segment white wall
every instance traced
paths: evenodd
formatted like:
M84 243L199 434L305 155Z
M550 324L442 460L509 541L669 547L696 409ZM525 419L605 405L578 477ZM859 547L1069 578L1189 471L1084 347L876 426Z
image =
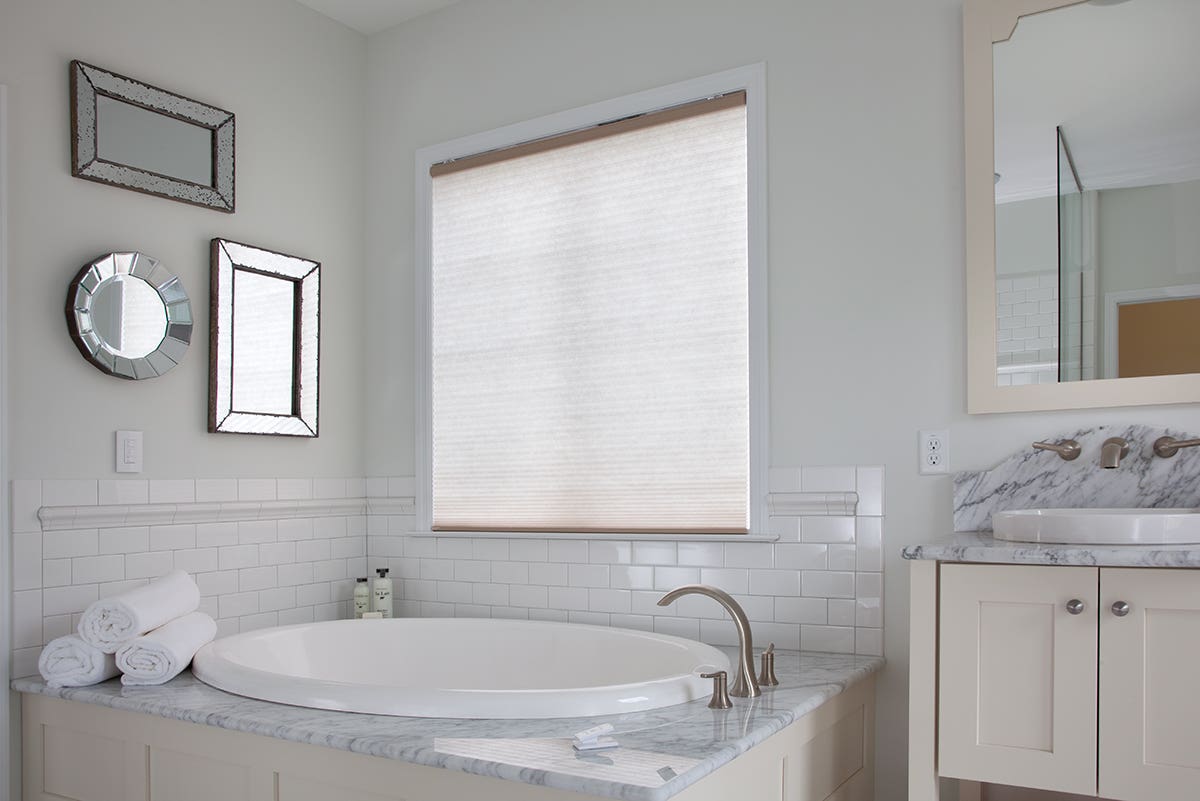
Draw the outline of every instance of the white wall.
M111 479L113 473L113 430L131 428L145 431L145 473L137 479L260 477L361 476L363 366L361 312L363 294L365 38L289 0L211 0L191 3L148 0L5 0L0 5L0 83L9 85L9 290L4 297L10 351L7 404L12 426L6 449L12 479ZM209 239L218 235L322 261L321 437L317 441L207 434ZM68 63L79 59L218 106L236 113L237 211L231 215L73 178L70 174ZM67 285L83 264L106 251L139 248L179 273L192 299L197 335L183 363L163 378L131 383L106 376L82 360L69 338L63 312ZM7 536L0 538L0 565L8 572L11 552ZM5 769L1 798L20 777Z
M886 466L886 671L881 679L878 758L880 798L894 798L905 772L908 571L899 558L901 545L943 535L951 528L951 479L917 476L917 429L946 426L951 433L952 469L982 468L1037 439L1086 423L1155 422L1200 432L1200 406L969 417L964 414L961 0L752 1L644 0L467 1L369 39L367 278L372 288L368 301L367 475L413 475L412 291L413 151L425 145L739 65L767 62L769 117L772 465L879 464Z
M363 210L364 37L288 0L216 0L200 3L141 0L8 0L0 24L0 81L9 83L12 159L9 331L19 346L12 349L10 411L14 424L8 453L14 479L104 478L113 475L113 430L129 428L145 431L145 478L224 477L234 461L237 476L340 476L361 474ZM207 434L209 240L216 235L322 261L321 435L318 441ZM71 177L67 64L77 58L236 113L236 213L230 215ZM192 299L196 336L183 363L164 377L132 383L105 375L82 360L68 336L63 310L67 285L82 265L107 251L138 248L179 273Z

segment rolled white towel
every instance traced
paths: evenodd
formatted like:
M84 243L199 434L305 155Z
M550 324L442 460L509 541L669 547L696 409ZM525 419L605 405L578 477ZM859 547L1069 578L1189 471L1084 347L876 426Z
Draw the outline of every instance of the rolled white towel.
M162 684L175 677L187 667L198 650L214 639L217 629L216 623L209 615L197 611L176 619L122 646L116 653L116 665L124 673L121 684L129 686Z
M93 603L85 610L78 624L78 634L87 643L106 653L114 653L124 644L145 633L155 629L174 619L195 611L199 606L200 596L198 586L185 571L175 570L145 585Z
M85 642L76 635L67 635L56 638L44 646L38 661L38 669L48 686L54 688L87 686L113 678L119 673L113 655L104 653Z

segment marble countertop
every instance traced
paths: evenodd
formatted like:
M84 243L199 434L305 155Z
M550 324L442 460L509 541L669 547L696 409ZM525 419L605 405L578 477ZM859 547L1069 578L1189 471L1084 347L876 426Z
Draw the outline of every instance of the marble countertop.
M981 532L960 532L943 539L923 544L906 546L902 551L903 558L910 560L933 560L949 562L1123 567L1200 568L1200 545L1111 545L1049 544L1014 542L996 539L989 534Z
M51 689L39 678L16 679L11 686L20 692L44 695L419 764L630 801L664 801L883 667L884 660L877 657L778 651L775 670L781 683L756 699L735 699L732 710L709 710L704 700L644 712L600 717L544 720L478 720L410 718L317 710L249 699L208 687L187 672L159 687L123 687L117 679L90 687ZM604 722L612 723L621 748L577 755L568 740L576 732Z

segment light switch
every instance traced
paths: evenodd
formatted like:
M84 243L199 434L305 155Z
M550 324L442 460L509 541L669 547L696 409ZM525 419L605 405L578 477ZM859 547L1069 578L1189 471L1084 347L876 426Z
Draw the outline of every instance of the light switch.
M143 431L125 431L117 430L116 435L116 447L115 470L119 473L138 473L142 472L143 456Z

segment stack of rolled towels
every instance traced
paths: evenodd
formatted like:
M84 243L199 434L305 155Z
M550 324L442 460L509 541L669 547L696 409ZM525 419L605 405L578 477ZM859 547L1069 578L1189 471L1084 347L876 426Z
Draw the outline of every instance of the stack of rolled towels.
M122 674L122 684L129 686L163 684L187 668L198 649L214 639L217 629L215 621L208 614L198 611L200 596L196 583L185 571L176 570L145 585L91 604L81 617L76 634L59 637L45 646L39 659L39 671L50 687L74 687L95 684Z

